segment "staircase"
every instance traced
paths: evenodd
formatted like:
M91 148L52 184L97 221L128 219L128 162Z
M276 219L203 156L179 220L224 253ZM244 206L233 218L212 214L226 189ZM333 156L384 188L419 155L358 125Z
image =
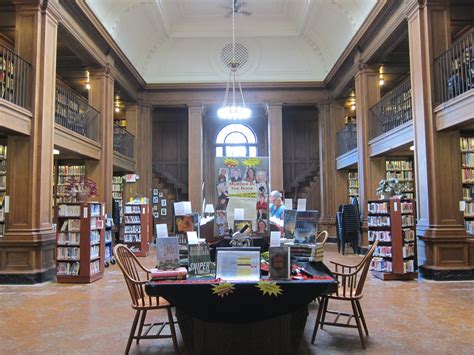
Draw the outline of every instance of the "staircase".
M320 201L319 202L320 190L320 176L319 165L311 167L306 171L298 175L290 186L292 188L288 191L285 191L285 198L291 198L295 203L298 198L303 198L307 199L307 209L319 209Z

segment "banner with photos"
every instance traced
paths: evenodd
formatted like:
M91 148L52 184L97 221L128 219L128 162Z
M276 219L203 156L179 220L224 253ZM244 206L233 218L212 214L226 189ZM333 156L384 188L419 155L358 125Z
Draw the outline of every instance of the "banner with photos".
M217 157L215 161L215 169L217 202L215 208L216 217L215 222L218 236L227 236L230 229L234 230L244 223L251 224L251 234L259 236L269 236L269 230L268 209L269 187L268 183L269 177L269 162L268 157Z

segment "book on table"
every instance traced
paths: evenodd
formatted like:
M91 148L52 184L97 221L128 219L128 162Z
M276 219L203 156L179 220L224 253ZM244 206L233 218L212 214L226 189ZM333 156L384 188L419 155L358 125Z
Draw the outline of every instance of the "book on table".
M177 269L179 266L179 248L178 237L163 237L161 238L156 238L157 262L157 269Z
M269 275L271 279L286 279L290 278L290 270L291 266L290 259L290 249L286 246L282 246L278 247L269 247Z

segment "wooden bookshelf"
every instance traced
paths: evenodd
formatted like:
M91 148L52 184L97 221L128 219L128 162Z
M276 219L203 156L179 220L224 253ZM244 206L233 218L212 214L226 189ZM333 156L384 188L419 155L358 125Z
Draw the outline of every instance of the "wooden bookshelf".
M461 176L463 188L463 201L465 202L464 217L464 223L466 230L469 235L474 235L474 137L463 136L465 137L460 137L461 161Z
M368 201L368 231L369 247L376 239L379 242L371 264L371 269L374 276L383 280L407 280L417 278L416 245L416 207L414 199L400 199L400 197L393 197L388 200L376 200Z
M86 172L85 165L83 161L74 161L66 162L58 161L57 168L57 178L55 182L55 192L56 204L63 203L75 203L76 199L75 195L71 196L67 193L66 188L69 180L74 179L79 182L81 178L85 176Z
M148 255L149 242L152 236L152 218L150 206L145 204L126 203L124 207L124 231L123 229L124 243L134 252L135 256L144 257Z
M411 157L405 157L401 158L392 158L386 160L386 178L397 178L402 186L402 192L406 198L411 199L415 199L415 180L413 166L413 161Z
M354 197L358 199L359 199L359 185L358 170L352 169L348 171L348 182L349 200L350 200Z
M57 207L57 245L56 250L57 272L57 281L61 283L91 283L103 277L105 248L104 243L104 204L96 202L88 203L60 203Z
M7 168L7 146L0 143L0 238L4 237L5 227L5 219L4 202L6 194L6 190Z

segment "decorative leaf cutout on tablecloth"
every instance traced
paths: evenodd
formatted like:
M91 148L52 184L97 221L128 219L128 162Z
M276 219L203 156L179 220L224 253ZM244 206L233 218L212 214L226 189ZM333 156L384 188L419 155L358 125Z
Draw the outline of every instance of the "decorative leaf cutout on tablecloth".
M223 297L232 293L235 289L234 284L225 282L223 283L213 285L212 290L213 288L213 294L215 294L218 296L223 298Z
M273 296L273 295L277 297L283 293L281 286L277 285L276 282L273 282L259 281L256 286L263 294L264 295L268 294L269 296Z

